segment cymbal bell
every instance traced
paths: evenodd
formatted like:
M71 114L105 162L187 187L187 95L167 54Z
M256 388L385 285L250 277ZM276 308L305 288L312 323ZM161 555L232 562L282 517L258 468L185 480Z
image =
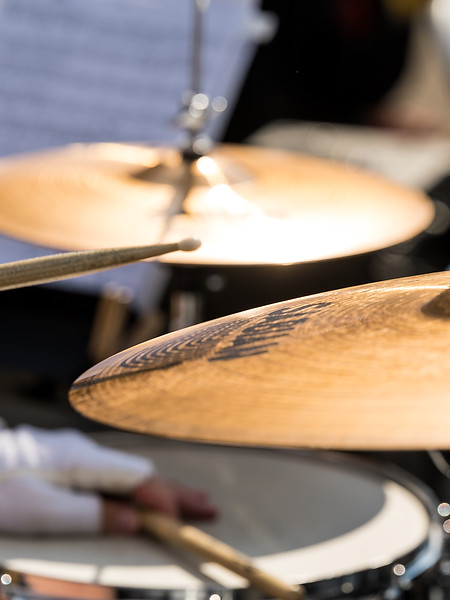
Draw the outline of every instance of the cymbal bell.
M347 166L283 151L247 146L222 145L197 160L187 161L178 150L140 145L99 143L90 145L78 144L52 151L13 157L0 161L0 231L7 235L43 246L66 250L92 249L158 243L195 236L202 240L202 248L188 256L179 252L161 260L168 262L204 265L289 264L356 255L388 247L410 239L425 229L434 217L432 202L420 192L403 187Z
M367 450L450 449L450 354L450 272L442 272L353 287L292 300L254 309L177 331L126 350L89 369L74 382L70 392L70 399L75 408L92 419L131 431L195 441L242 445Z

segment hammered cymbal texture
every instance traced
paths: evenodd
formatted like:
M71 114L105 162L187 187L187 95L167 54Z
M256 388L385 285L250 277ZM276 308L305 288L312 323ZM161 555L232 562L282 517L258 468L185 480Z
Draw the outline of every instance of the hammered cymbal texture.
M260 446L379 450L450 448L450 318L449 301L450 272L444 272L388 281L328 292L254 309L177 331L126 350L98 364L79 377L72 387L69 397L75 408L90 418L127 430L189 440Z

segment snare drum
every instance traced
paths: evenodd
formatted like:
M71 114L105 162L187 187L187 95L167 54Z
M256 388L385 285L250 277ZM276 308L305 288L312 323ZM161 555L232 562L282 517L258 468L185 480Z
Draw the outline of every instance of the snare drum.
M333 453L306 453L272 450L229 448L178 443L151 442L146 438L126 434L116 439L115 448L151 456L163 476L207 490L220 508L222 516L215 522L198 525L209 533L252 557L257 565L288 583L303 583L311 596L323 599L357 596L397 597L404 590L419 586L438 563L442 553L443 536L435 498L404 473L394 472L359 459ZM50 539L0 538L0 562L6 575L1 580L8 584L8 574L12 575L12 584L1 586L7 598L53 597L86 598L131 598L207 600L215 593L217 598L254 597L255 593L236 575L175 549L170 549L143 536L136 538L121 537Z

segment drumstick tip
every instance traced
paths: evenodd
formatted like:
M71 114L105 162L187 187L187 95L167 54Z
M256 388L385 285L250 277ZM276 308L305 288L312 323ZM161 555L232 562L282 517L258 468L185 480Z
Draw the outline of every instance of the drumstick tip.
M188 252L193 251L197 249L201 246L201 242L198 238L194 237L190 237L182 240L178 243L179 249L182 251L186 251Z

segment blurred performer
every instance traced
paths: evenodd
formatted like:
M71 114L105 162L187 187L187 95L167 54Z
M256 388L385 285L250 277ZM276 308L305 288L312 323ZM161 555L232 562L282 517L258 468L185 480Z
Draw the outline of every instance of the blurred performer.
M14 429L4 429L0 431L0 532L25 535L34 534L58 535L63 534L136 533L140 530L139 510L144 508L161 511L174 517L194 519L209 519L215 517L217 512L204 493L165 480L159 477L153 464L145 458L103 447L77 431L71 429L45 430L25 425Z
M427 0L317 0L313 3L306 0L263 0L262 8L278 15L279 27L271 42L260 47L256 55L225 135L225 141L241 141L268 122L279 119L294 119L359 124L371 124L373 109L395 83L402 72L408 53L411 35L411 20L423 6L427 4Z

